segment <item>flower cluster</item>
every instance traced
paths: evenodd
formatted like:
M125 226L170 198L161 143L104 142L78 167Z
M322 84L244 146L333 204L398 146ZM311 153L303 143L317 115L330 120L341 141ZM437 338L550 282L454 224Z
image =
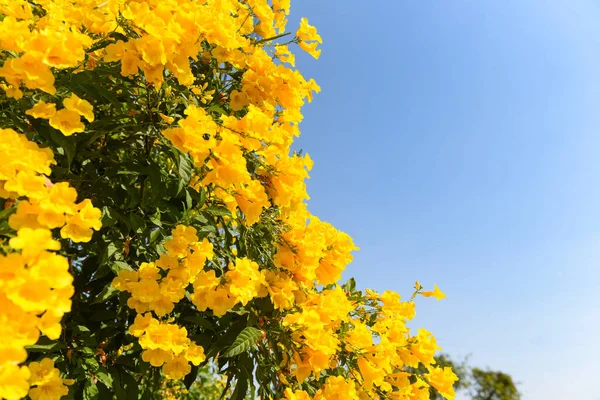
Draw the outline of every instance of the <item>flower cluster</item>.
M191 298L198 311L212 310L214 315L219 316L224 315L238 303L245 305L251 300L259 295L262 288L263 277L259 270L258 264L246 258L236 258L235 263L230 264L226 273L222 277L217 278L214 270L204 271L199 274L193 285L194 291Z
M119 290L130 292L131 296L128 301L129 307L140 313L144 313L148 311L153 311L160 316L166 315L172 311L175 303L179 302L185 295L185 289L191 283L201 279L205 262L213 256L213 245L207 240L199 241L195 228L179 225L172 232L172 238L165 243L166 252L154 263L142 263L138 270L123 270L113 281L113 287Z
M63 100L64 108L57 111L55 103L48 103L41 101L37 103L25 113L35 118L40 118L49 120L49 124L54 128L61 131L65 136L69 136L75 133L84 131L85 126L81 121L81 115L90 122L94 122L93 106L87 101L80 98L73 92L69 97Z
M67 385L71 385L75 382L70 379L65 379L61 378L59 369L55 368L53 359L45 358L38 362L31 362L27 367L23 366L19 367L13 364L5 366L0 369L0 388L2 388L2 397L8 400L19 399L28 394L31 400L59 399L69 392Z
M25 347L36 343L41 333L52 339L58 338L61 332L60 320L71 308L72 284L73 278L69 272L69 263L66 258L54 252L61 249L60 243L52 237L52 229L61 228L60 235L75 242L91 240L92 229L100 229L100 211L92 206L88 199L76 204L77 192L66 183L53 184L45 175L50 175L50 167L54 162L53 153L48 149L44 149L11 129L2 129L0 133L0 157L5 161L0 169L0 197L17 202L16 212L9 217L8 224L18 233L8 241L8 254L0 256L0 338L0 376L13 382L6 386L0 384L0 397L11 399L21 398L28 393L29 385L40 385L29 393L32 398L39 398L40 392L49 391L59 398L63 395L57 369L44 364L50 375L39 376L40 372L28 372L27 367L16 367L27 359Z
M293 340L299 345L300 350L294 354L294 374L300 384L312 373L316 378L321 371L329 368L334 356L340 349L340 342L337 332L343 322L349 322L349 313L353 310L353 306L347 298L345 293L339 286L333 289L309 294L304 302L299 305L299 310L288 314L283 321L284 326L292 326Z
M30 384L35 387L31 388L29 392L29 397L33 400L58 399L65 395L69 392L67 385L71 385L75 382L70 379L62 379L60 376L60 371L54 365L54 361L46 357L39 362L31 362L28 367L31 374L30 379Z
M429 398L429 385L433 386L447 399L455 398L453 386L458 377L449 369L435 366L434 354L439 348L432 334L422 328L412 337L406 323L415 316L414 301L402 302L398 293L387 291L381 295L368 290L368 300L349 301L340 287L307 296L307 300L301 307L301 311L288 314L283 323L292 330L296 346L295 359L289 363L293 373L300 384L310 375L319 376L322 370L335 368L339 362L335 355L353 358L350 366L354 379L348 380L340 376L329 377L324 386L312 398L303 390L286 390L286 399L348 399L371 398L375 396L405 400ZM429 372L421 377L409 372L406 368L416 368L423 364ZM418 282L416 294L430 295L427 291L423 293ZM343 392L346 397L337 397Z
M77 191L65 182L54 184L44 175L50 175L50 166L54 161L52 153L49 149L39 148L35 143L28 140L25 135L17 133L11 129L2 129L0 133L0 156L3 160L7 160L0 169L0 197L13 199L26 198L18 202L17 212L9 217L9 224L11 228L19 231L25 229L22 235L30 237L30 242L35 242L34 236L49 235L48 229L61 228L60 233L62 238L69 239L75 242L87 242L91 240L93 230L99 230L101 226L100 219L101 214L100 210L94 207L88 198L77 204ZM23 154L18 158L14 157L15 154ZM48 233L39 233L44 231Z
M186 329L167 322L162 322L152 317L150 313L136 316L135 322L131 326L129 330L131 334L139 338L139 342L143 350L142 359L147 362L156 367L162 367L163 374L172 379L181 379L191 371L190 362L197 366L205 360L205 356L203 347L197 345L188 338Z

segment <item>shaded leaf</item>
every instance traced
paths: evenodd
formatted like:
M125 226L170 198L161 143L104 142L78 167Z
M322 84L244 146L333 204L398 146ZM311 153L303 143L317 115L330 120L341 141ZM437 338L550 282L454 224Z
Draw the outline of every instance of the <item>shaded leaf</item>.
M84 388L83 397L84 400L95 400L99 398L99 392L97 387L93 380L89 379L88 379L85 384Z
M50 340L46 337L41 337L35 345L27 346L25 347L28 352L51 352L66 349L65 345L59 342Z
M222 357L232 357L240 354L247 351L254 345L258 342L262 334L260 330L253 327L247 327L240 333L233 343L222 355Z
M226 207L222 206L213 205L209 207L204 210L213 216L231 216L231 212Z

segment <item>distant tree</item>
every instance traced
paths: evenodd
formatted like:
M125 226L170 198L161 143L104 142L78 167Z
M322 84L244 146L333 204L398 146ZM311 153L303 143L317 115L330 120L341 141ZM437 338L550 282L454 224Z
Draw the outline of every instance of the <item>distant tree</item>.
M473 368L471 371L471 380L470 391L473 400L520 400L521 396L511 376L501 371L484 370L477 368Z

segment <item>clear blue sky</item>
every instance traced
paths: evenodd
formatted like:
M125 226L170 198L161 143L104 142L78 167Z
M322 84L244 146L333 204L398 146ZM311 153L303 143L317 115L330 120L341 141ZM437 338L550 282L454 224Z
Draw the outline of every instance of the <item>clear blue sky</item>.
M309 184L309 210L350 234L361 249L345 275L356 277L360 287L395 290L407 297L416 278L429 288L436 282L448 296L447 300L420 299L415 327L424 326L434 332L444 350L458 358L472 352L471 364L506 371L521 383L524 400L599 400L598 380L600 352L600 90L600 3L595 1L487 0L418 1L292 0L292 21L304 16L319 29L325 41L320 61L300 56L299 69L308 77L314 77L324 90L306 109L299 145L316 161Z

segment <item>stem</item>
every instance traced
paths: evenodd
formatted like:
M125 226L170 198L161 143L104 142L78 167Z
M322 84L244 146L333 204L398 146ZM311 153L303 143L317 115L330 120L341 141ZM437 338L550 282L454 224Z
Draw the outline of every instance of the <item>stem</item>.
M254 44L259 44L277 39L287 36L291 34L291 32L287 32L270 38L261 39L261 40L255 42Z

